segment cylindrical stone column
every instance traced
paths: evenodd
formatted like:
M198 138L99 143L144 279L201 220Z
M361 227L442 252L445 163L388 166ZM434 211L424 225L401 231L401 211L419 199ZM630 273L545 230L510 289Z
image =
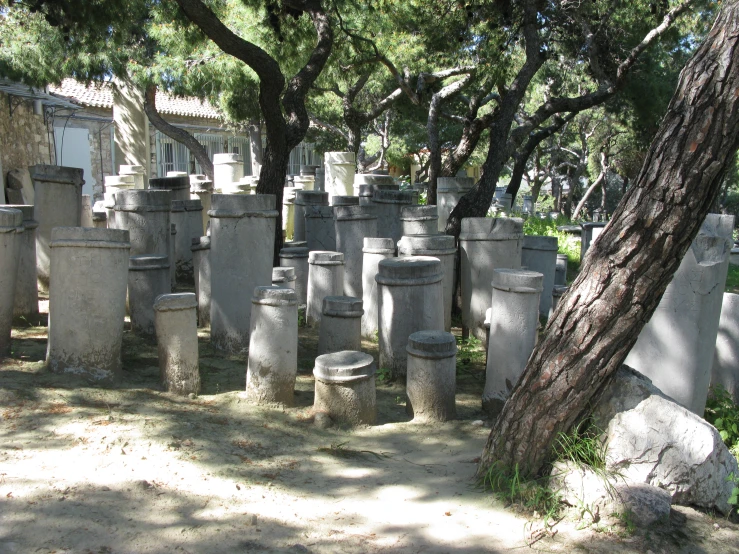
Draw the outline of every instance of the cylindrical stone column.
M118 193L135 189L135 180L133 175L113 175L104 177L104 202L108 219L108 228L120 228L116 225L115 210L115 206L116 202L115 197Z
M305 223L305 211L308 206L329 206L329 197L328 192L297 190L294 203L294 229L293 240L300 241L306 240Z
M297 298L293 290L274 286L260 286L255 288L252 303L251 328L246 379L247 397L259 403L267 403L278 402L292 407L294 399L294 390L297 372L298 326L298 313Z
M567 272L568 258L566 254L557 254L556 260L555 275L555 279L554 284L556 285L565 286L567 283Z
M344 196L352 195L353 191L353 183L356 170L356 155L352 152L325 152L325 159L326 174L325 179L325 189L331 197L335 195Z
M407 352L408 338L412 333L423 330L437 330L441 332L444 328L442 271L441 262L436 258L420 256L416 257L387 259L379 261L377 278L378 288L379 363L381 368L388 368L393 378L405 379L407 364Z
M492 305L486 367L486 380L482 400L483 410L491 416L497 416L521 374L535 346L539 317L539 297L542 291L543 275L534 271L509 269L494 269L492 281Z
M331 200L331 205L335 207L340 206L359 206L359 196L333 196Z
M130 231L131 255L145 255L170 256L170 237L171 233L170 216L171 192L162 190L128 190L116 194L115 201L117 228Z
M81 226L86 227L93 227L92 214L92 199L90 195L82 194L81 219Z
M51 232L51 270L47 364L51 371L58 373L71 373L82 375L95 382L106 382L115 378L122 369L121 351L124 323L130 246L129 234L127 230L72 227L57 227Z
M22 226L22 232L20 236L20 254L14 297L13 318L23 320L26 324L39 325L40 319L38 301L38 292L36 258L36 230L39 224L33 217L34 205L3 205L2 209L16 209L21 211L23 215Z
M211 341L218 350L237 354L248 348L250 331L251 295L257 286L269 286L271 282L275 229L277 216L275 195L213 195L211 215Z
M415 191L376 190L372 198L372 203L375 207L378 218L378 232L385 236L392 238L395 243L403 236L400 215L403 207L412 205L417 197Z
M272 285L283 288L287 288L295 290L295 285L296 279L295 272L295 268L291 267L272 267Z
M107 222L107 211L93 211L93 217L92 215L93 225L94 228L100 228L105 229L108 227Z
M191 248L193 255L193 262L196 294L198 305L198 326L203 328L210 325L211 280L210 251L211 239L207 236L197 238L193 238Z
M309 251L336 251L336 241L334 219L334 208L331 206L304 206L305 218L305 238Z
M328 414L331 419L338 423L344 423L352 425L373 425L376 420L376 397L375 378L376 368L374 360L371 355L356 351L343 351L322 355L316 358L313 372L315 380L314 412Z
M13 319L14 298L19 270L23 233L23 211L16 209L0 207L0 359L10 354L11 334Z
M72 227L81 225L81 194L83 181L83 169L48 165L36 165L28 168L32 179L34 190L34 219L39 222L36 235L37 272L39 288L44 291L48 291L51 250L50 245L52 229L56 227Z
M474 185L474 179L469 177L439 177L437 180L437 197L438 219L438 232L444 232L448 218L451 212L458 203L460 198L466 194Z
M156 298L154 303L155 321L161 382L167 391L179 395L197 394L200 389L199 359L196 314L197 301L194 293L181 293L177 294L164 294Z
M318 191L325 191L325 171L323 167L317 167L314 179L314 185L313 190Z
M139 165L120 165L118 172L120 176L132 176L134 179L134 188L140 190L146 189L146 172L144 167Z
M456 339L451 333L443 331L420 331L409 335L407 350L408 355L406 388L407 394L406 411L417 421L443 422L456 419L455 395L456 389Z
M521 265L531 271L540 272L543 276L543 288L540 298L539 314L544 316L548 316L552 302L552 294L555 278L558 244L557 237L524 235L522 250Z
M551 318L556 310L560 300L564 295L568 291L569 287L564 285L554 285L552 292L552 302L550 310L548 317Z
M171 192L171 201L180 200L185 201L190 199L190 185L189 178L186 174L185 176L150 178L149 181L149 189L156 190L167 190Z
M359 184L358 189L359 205L372 205L372 198L377 190L388 190L399 191L399 185L393 184Z
M724 293L712 369L711 387L722 386L729 394L735 404L739 403L739 295L730 293Z
M590 222L582 224L581 239L581 251L580 258L583 259L591 244L601 233L606 225L605 221L596 223Z
M326 296L323 301L322 315L317 354L319 355L346 350L359 351L361 347L361 319L363 312L361 298L346 296Z
M282 213L284 236L287 238L293 238L294 234L295 208L294 204L296 192L295 187L285 187L283 191L283 200Z
M357 205L337 207L334 212L335 218L336 251L343 253L345 262L343 291L345 295L361 298L363 297L363 283L362 272L363 254L362 250L365 238L374 238L378 235L377 216L372 206L362 206Z
M443 275L443 280L442 284L443 290L444 331L451 331L451 315L454 291L455 277L456 251L454 236L434 234L428 235L403 236L398 243L398 257L423 256L430 256L441 260Z
M378 311L377 282L375 278L378 272L378 266L381 260L395 257L395 244L391 238L365 238L363 242L362 283L362 293L364 313L361 322L361 336L368 339L375 339L378 332Z
M168 258L173 261L176 257L175 248L177 232L177 226L173 222L170 226L170 237L168 249ZM174 290L176 286L176 264L171 263L170 266L170 275L171 289Z
M160 256L131 256L129 262L128 285L128 304L132 332L149 337L155 337L154 302L158 296L171 293L171 288L168 257Z
M343 253L327 251L314 251L309 253L309 271L306 314L306 323L311 326L320 324L324 297L329 296L343 296L344 266L344 258Z
M462 317L464 326L479 340L484 341L486 334L484 326L485 312L490 305L492 273L494 269L500 268L519 269L521 265L521 255L523 240L523 220L516 218L463 218L459 240L461 265Z
M190 200L200 200L202 208L201 216L202 218L202 227L204 234L208 229L209 217L208 212L211 208L211 198L213 191L213 182L204 175L195 174L189 176L190 180Z
M438 233L438 217L437 206L433 205L414 205L410 206L403 206L400 213L401 227L402 236L417 235L434 235Z
M294 268L295 274L295 290L299 306L305 306L307 303L308 279L309 275L309 252L307 247L289 247L287 248L282 248L279 254L281 267L290 267Z
M176 225L177 231L175 246L175 258L176 280L180 283L190 284L194 283L192 254L191 247L193 238L198 238L204 234L204 230L202 226L202 206L199 200L189 200L182 201L171 201L171 222Z
M380 175L372 173L367 174L354 174L353 189L355 195L358 195L361 186L366 185L374 185L382 187L395 187L394 190L398 190L398 185L396 185L393 177L388 175Z
M229 189L233 183L239 182L243 176L243 159L241 155L232 153L219 153L213 155L214 188L219 192Z

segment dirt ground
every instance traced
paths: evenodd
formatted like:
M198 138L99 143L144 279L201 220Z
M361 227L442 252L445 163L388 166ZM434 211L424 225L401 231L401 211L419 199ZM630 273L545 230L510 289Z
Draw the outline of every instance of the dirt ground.
M739 553L739 525L683 507L675 507L668 522L646 529L632 530L616 519L584 527L573 513L558 522L551 533L542 533L542 520L532 514L518 513L475 486L471 477L489 429L481 424L480 402L485 364L476 358L463 366L458 378L458 420L438 426L411 423L405 412L403 386L378 382L378 424L372 427L319 429L312 422L313 381L311 373L317 340L314 331L302 328L295 408L250 405L244 398L245 360L217 356L208 344L206 331L199 334L203 393L194 399L176 397L161 391L155 345L126 332L124 340L124 376L115 388L99 388L69 375L55 375L45 370L46 329L42 327L14 328L13 357L0 362L0 553L210 553L214 552L357 553L373 552L464 553L520 551L618 553ZM366 342L363 349L377 356L377 344Z

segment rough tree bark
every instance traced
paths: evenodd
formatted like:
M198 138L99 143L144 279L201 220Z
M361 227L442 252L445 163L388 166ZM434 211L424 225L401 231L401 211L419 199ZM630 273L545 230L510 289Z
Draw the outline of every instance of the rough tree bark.
M197 141L194 136L185 130L169 123L163 119L157 110L156 105L156 97L157 85L151 84L145 89L144 110L150 122L161 132L182 144L192 152L207 177L211 180L213 179L213 164L204 146Z
M681 73L679 84L638 176L619 205L613 217L583 261L581 272L560 304L491 431L478 468L478 476L494 465L518 469L523 476L538 474L548 460L553 440L589 412L589 404L624 360L654 310L719 191L722 176L739 143L739 0L723 1L712 30Z

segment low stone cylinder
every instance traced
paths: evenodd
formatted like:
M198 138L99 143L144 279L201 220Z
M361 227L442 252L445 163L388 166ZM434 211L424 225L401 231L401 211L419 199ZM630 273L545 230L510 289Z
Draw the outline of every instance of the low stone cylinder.
M192 252L191 247L193 238L197 238L205 234L202 225L202 217L201 213L203 209L200 200L188 200L182 201L171 201L171 222L175 224L177 229L175 244L175 256L174 260L176 273L176 279L178 283L190 284L194 283Z
M218 153L213 156L214 187L218 192L229 188L230 184L238 182L242 179L244 171L243 164L243 156L233 153Z
M162 294L154 301L155 322L161 383L168 392L179 395L198 394L201 383L199 369L199 359L196 314L197 302L194 293Z
M346 350L357 351L361 349L361 319L363 312L361 298L346 296L326 296L323 301L322 315L317 353L319 355Z
M107 211L109 224L109 228L121 228L116 225L115 208L115 196L122 192L135 189L135 180L133 175L113 175L111 176L105 176L104 184L104 201Z
M397 243L403 235L400 217L401 211L403 207L412 205L417 197L414 191L377 190L372 197L372 203L375 207L378 218L378 232L382 229L382 234L391 238Z
M561 299L569 289L569 286L555 285L552 291L552 301L550 311L547 317L551 318L556 310Z
M494 269L492 280L492 306L487 354L486 379L482 400L483 410L492 417L497 416L520 376L535 346L539 317L539 297L542 291L543 277L541 273L526 270Z
M377 190L386 190L399 191L399 185L393 184L360 184L357 188L357 194L359 198L359 205L372 205L372 198Z
M362 185L377 185L387 187L396 187L395 190L398 190L398 185L396 185L393 177L389 175L381 175L373 173L367 173L363 174L354 174L353 189L356 195Z
M555 275L554 285L565 286L567 283L567 272L568 258L566 254L557 254L556 260Z
M379 261L377 277L378 291L379 362L381 367L389 370L393 378L405 379L407 367L407 353L408 337L415 332L423 330L444 330L443 299L443 272L440 261L436 258L421 256L387 259Z
M193 255L193 262L196 294L198 305L198 326L203 328L210 325L211 280L210 251L211 239L207 236L197 238L193 238L191 248Z
M331 205L335 207L340 206L359 206L359 196L333 196L331 200Z
M134 177L134 188L140 190L146 189L146 172L144 167L139 165L120 165L118 172L120 176L129 175Z
M552 302L552 293L554 285L556 268L558 241L557 237L528 235L524 236L522 249L521 264L531 271L540 272L543 276L543 288L540 298L539 314L546 317L549 314Z
M18 209L0 207L0 359L4 357L10 353L11 335L13 321L14 299L21 256L21 251L23 239L23 212Z
M411 206L402 206L400 214L402 236L417 235L434 235L438 233L438 215L437 206L433 205L415 205Z
M306 240L305 221L305 211L307 206L329 206L329 195L327 192L298 190L295 197L294 206L295 213L294 218L294 229L293 240L300 241Z
M16 209L21 211L23 215L22 226L22 232L19 238L20 242L20 254L14 297L13 316L16 320L20 319L27 324L36 325L40 323L38 300L38 292L36 258L36 230L39 224L33 217L34 205L3 205L2 209Z
M455 393L456 389L456 339L451 333L443 331L420 331L409 335L407 350L408 355L406 388L407 394L406 411L413 417L414 421L427 421L442 422L456 419Z
M145 255L170 256L170 236L171 232L170 219L171 192L163 190L128 190L117 193L115 198L116 228L129 231L131 239L131 255Z
M287 248L282 248L279 255L280 259L280 266L284 268L289 267L293 267L295 274L295 290L299 306L305 306L307 303L307 298L309 271L309 252L307 247L289 247Z
M606 225L606 223L602 222L596 223L592 222L582 224L581 239L581 250L580 259L583 259L590 246L601 233Z
M298 324L298 311L297 298L293 290L274 286L257 286L251 299L252 305L251 327L246 382L247 397L259 403L279 402L289 406L293 406L295 381L297 372Z
M305 216L305 238L309 251L336 251L336 240L334 220L334 208L331 206L305 206L304 210Z
M378 272L378 266L381 260L395 257L395 244L391 238L365 238L363 242L362 283L362 293L364 313L361 320L361 336L368 339L375 339L378 332L378 313L377 282L375 278Z
M309 271L306 314L306 323L311 326L320 324L323 304L323 299L327 296L343 296L344 264L343 253L327 251L314 251L309 253Z
M377 218L373 206L356 206L336 207L335 213L336 250L344 254L345 265L343 290L345 295L362 298L363 294L362 266L363 260L363 254L362 249L365 238L376 237L378 233Z
M133 332L149 337L154 337L156 333L155 327L154 302L158 296L171 293L171 289L168 257L160 256L132 256L129 260L128 287L128 299L131 328Z
M324 154L326 171L325 180L325 189L331 197L337 195L352 195L352 189L356 167L356 156L354 152L327 152Z
M152 178L149 179L149 189L156 190L166 190L171 192L171 201L180 200L185 201L190 199L190 183L188 175L181 176Z
M295 268L291 267L272 267L272 285L283 288L287 288L295 290L295 285L296 279L295 272Z
M469 177L439 177L437 180L437 197L438 219L438 232L444 232L448 218L451 212L458 203L461 197L471 190L474 185L474 179Z
M107 220L107 211L93 211L92 219L94 228L100 228L105 229L108 227Z
M71 373L84 376L95 382L112 381L122 369L121 350L123 336L130 247L129 234L127 230L72 227L57 227L52 231L51 250L51 273L54 277L50 282L49 325L47 364L51 371L58 373Z
M376 395L375 378L376 368L374 360L371 355L356 351L343 351L322 355L316 358L313 372L315 379L314 411L328 414L334 422L354 425L373 425L376 421Z
M430 256L439 259L442 265L443 277L442 285L443 291L444 331L451 331L451 315L454 291L455 280L456 250L454 237L450 235L432 234L427 235L404 236L398 243L398 256L402 258L413 256Z
M313 190L318 191L325 191L325 170L321 167L317 167L316 170L314 180L314 185Z

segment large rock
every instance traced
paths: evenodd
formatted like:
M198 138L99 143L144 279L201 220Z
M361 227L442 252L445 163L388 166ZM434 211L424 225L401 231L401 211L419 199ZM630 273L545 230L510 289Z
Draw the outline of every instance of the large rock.
M669 491L675 504L699 506L728 513L731 507L727 502L734 485L725 479L731 474L739 475L737 462L723 442L717 430L703 419L673 401L652 384L650 380L628 366L621 366L597 403L593 415L594 424L604 430L607 443L607 460L609 469L618 472L627 482L650 484Z

